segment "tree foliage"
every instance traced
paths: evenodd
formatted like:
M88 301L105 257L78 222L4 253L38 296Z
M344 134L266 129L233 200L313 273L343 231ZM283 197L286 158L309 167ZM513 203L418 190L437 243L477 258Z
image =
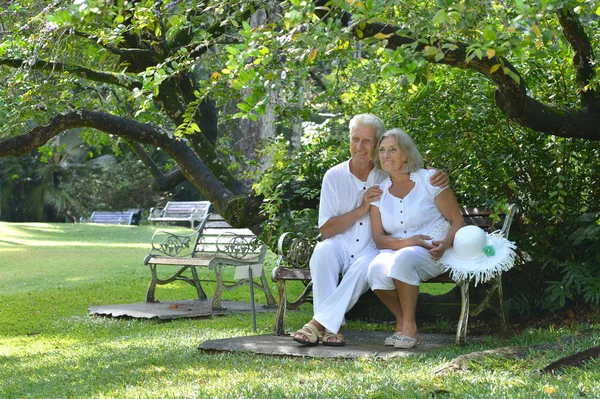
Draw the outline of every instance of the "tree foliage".
M463 206L486 206L500 211L509 203L517 203L522 211L513 232L522 254L517 271L507 276L512 308L523 313L536 309L557 309L572 301L600 304L600 261L597 210L600 206L597 189L600 185L600 153L597 123L583 118L584 129L565 120L559 123L553 118L561 115L597 115L598 78L595 70L586 79L570 59L577 51L563 34L564 14L580 16L579 23L591 45L598 43L597 9L593 3L548 2L544 4L521 4L517 10L504 6L502 2L416 4L424 7L402 8L380 3L387 13L374 2L342 2L335 3L353 16L345 21L343 15L336 20L332 3L326 6L327 36L319 37L320 16L310 16L311 5L305 2L295 2L300 11L288 14L304 23L290 29L290 41L300 42L291 63L302 63L322 75L325 88L319 99L341 115L352 115L356 110L372 112L381 116L389 127L403 127L412 134L430 165L443 168L451 174L454 190ZM553 117L544 111L536 117L551 129L531 129L532 118L517 117L505 107L506 87L523 88L528 99L555 113ZM297 159L290 160L279 171L299 174L311 145L319 148L319 138L313 139ZM395 39L383 22L393 22L403 39L409 37L412 42L395 47ZM278 184L268 197L278 204L290 196ZM319 187L306 182L296 194L313 193ZM285 230L297 220L297 211L291 210L292 218L279 221ZM455 46L463 45L465 56L457 60ZM287 80L294 69L287 64L282 68ZM505 73L513 82L496 77L496 73ZM286 177L277 176L276 182L287 182ZM328 162L325 153L320 162ZM525 103L515 102L517 109Z
M573 299L598 304L600 300L597 213L599 206L600 79L595 54L600 38L599 5L593 0L493 1L448 0L424 1L353 0L225 1L77 0L70 2L19 0L6 5L1 12L0 81L2 119L0 156L20 155L41 147L65 130L81 127L88 141L127 143L155 178L155 186L165 191L188 179L232 224L256 227L264 220L264 236L271 239L290 227L312 229L322 172L346 156L347 116L368 111L383 117L389 127L405 127L415 138L428 162L450 172L456 194L464 205L484 205L499 209L515 201L522 209L516 236L524 257L520 269L528 278L515 279L513 303L522 308L559 307ZM274 166L255 180L254 191L232 173L229 144L226 120L232 117L257 121L273 109L281 132L296 130L301 121L329 121L308 133L301 144L290 143L290 136L269 143ZM168 171L152 157L152 146L163 149L177 168ZM232 116L225 111L232 102L237 106Z

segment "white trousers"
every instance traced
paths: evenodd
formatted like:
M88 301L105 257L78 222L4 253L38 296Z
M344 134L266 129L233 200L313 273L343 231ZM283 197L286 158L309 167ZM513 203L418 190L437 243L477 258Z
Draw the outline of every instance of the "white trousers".
M441 264L437 261L432 259L427 249L419 246L413 246L400 249L396 251L392 250L382 250L380 254L373 260L369 267L367 278L369 286L374 290L395 290L393 279L398 280L410 285L419 286L421 281L425 281L442 274Z
M310 261L310 267L313 285L313 296L314 314L313 318L326 328L329 332L337 333L345 321L344 317L346 312L352 308L362 294L367 291L369 287L366 278L369 265L379 252L377 249L368 250L355 259L350 257L340 241L334 239L320 242L316 246ZM338 279L341 273L343 276L342 280Z

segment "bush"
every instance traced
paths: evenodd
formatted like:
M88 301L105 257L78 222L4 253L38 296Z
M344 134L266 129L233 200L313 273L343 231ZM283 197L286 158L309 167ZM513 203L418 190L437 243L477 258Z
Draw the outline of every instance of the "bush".
M458 73L441 68L432 72L432 78L427 84L408 92L403 92L389 80L357 87L355 96L345 96L346 101L342 107L345 115L374 111L385 121L388 128L402 127L414 138L427 164L446 170L450 176L453 190L462 206L484 206L494 209L503 209L509 203L516 203L521 209L511 231L511 240L517 241L520 257L514 270L505 275L505 284L511 310L522 314L559 309L570 304L600 305L600 194L600 148L597 143L545 135L508 123L504 115L493 107L494 86L476 74ZM292 154L287 153L282 142L275 146L276 161L255 188L267 198L264 210L270 218L265 224L265 238L274 242L282 230L316 232L316 210L322 176L328 167L348 157L346 118L338 118L327 125L306 135L301 148ZM313 200L308 207L303 205L307 199ZM371 110L375 98L377 109Z

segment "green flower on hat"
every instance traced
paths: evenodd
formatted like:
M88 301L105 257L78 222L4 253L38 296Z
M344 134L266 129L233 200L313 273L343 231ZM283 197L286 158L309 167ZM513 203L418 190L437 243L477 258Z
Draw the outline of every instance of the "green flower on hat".
M495 250L493 246L491 245L485 245L482 250L485 255L489 257L495 255Z

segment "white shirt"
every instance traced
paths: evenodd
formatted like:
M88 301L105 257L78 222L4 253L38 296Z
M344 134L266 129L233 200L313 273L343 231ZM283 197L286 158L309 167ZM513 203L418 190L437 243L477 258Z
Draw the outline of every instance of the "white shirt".
M372 186L381 182L388 178L388 174L375 168L370 172L365 183L350 172L349 160L331 168L325 173L321 191L319 213L319 228L323 226L330 218L343 215L359 207L362 202L365 191ZM350 259L350 264L366 251L376 249L372 238L369 212L367 212L349 228L345 231L330 238L340 240Z
M388 191L392 184L391 179L386 179L380 186L383 191L380 201L373 202L372 205L379 207L383 229L391 236L397 238L407 238L419 234L431 236L435 240L440 240L444 238L450 226L435 203L435 199L446 187L442 188L434 186L430 183L430 177L434 174L435 170L420 169L419 171L410 174L410 178L415 184L412 190L402 199L394 196Z

